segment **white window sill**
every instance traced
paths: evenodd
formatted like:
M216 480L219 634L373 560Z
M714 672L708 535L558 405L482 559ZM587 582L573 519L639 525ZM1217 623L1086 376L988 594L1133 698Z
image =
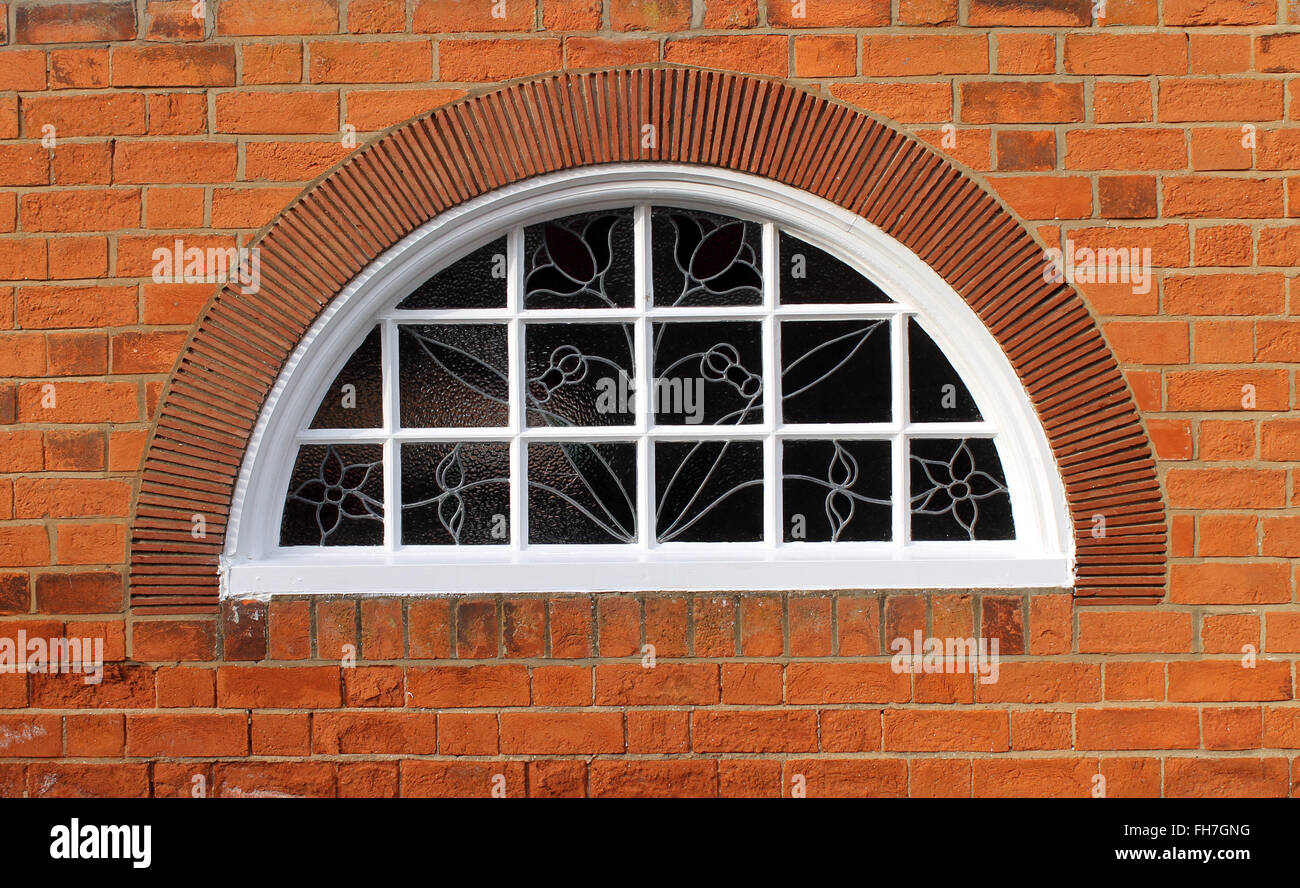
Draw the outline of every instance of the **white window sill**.
M729 551L711 556L688 551L644 553L583 551L581 558L558 550L532 549L517 553L485 552L483 557L438 557L438 552L404 550L401 554L372 554L364 560L357 559L358 550L340 549L299 555L287 553L273 559L256 561L222 560L222 594L227 597L260 598L285 594L373 594L377 595L503 593L693 591L702 592L858 589L958 589L1063 588L1071 585L1071 565L1066 557L1026 555L1012 547L992 545L971 553L970 544L957 544L961 551L945 545L897 547L838 543L833 556L825 545L782 546L779 558L774 548L728 546Z

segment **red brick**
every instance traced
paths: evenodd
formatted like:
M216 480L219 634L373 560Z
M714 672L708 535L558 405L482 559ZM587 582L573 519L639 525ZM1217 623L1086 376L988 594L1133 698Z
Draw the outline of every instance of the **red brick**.
M430 712L331 712L312 714L312 749L317 754L335 755L342 754L384 755L409 754L432 754L438 752L437 733L437 714Z
M126 733L126 755L131 756L156 756L177 757L200 756L238 756L248 754L249 748L247 717L241 713L202 714L198 713L172 713L168 714L132 714L127 716Z
M817 0L802 7L803 17L795 17L795 4L788 2L775 2L768 4L768 21L770 26L793 28L859 28L883 26L890 24L890 6L888 0Z
M27 97L22 99L24 133L29 138L39 139L44 135L46 126L53 126L58 138L109 135L140 135L145 133L145 97L137 93L114 93L106 95L98 94L50 97L46 96Z
M1101 33L1075 33L1066 35L1064 47L1065 71L1070 74L1097 75L1171 75L1187 73L1188 67L1188 48L1186 36L1175 33L1130 33L1121 34Z
M707 705L717 703L719 698L719 681L718 668L715 664L699 663L660 663L652 669L646 669L638 663L601 665L596 668L596 704L606 706L666 706Z
M309 61L308 74L312 83L396 83L429 81L432 74L432 53L430 43L426 40L396 42L312 42L308 44ZM302 131L285 129L285 132Z
M232 143L172 142L152 142L128 142L119 144L114 157L114 177L117 182L148 184L200 182L225 182L235 178L237 158L237 146Z
M1259 121L1280 120L1283 115L1284 94L1282 84L1272 80L1227 80L1219 78L1164 79L1158 86L1158 101L1159 117L1162 122L1236 121Z
M627 713L628 752L635 754L681 754L690 752L690 712L678 710L632 710Z
M223 36L254 36L335 33L339 26L339 12L337 0L252 0L223 0L217 8L216 33Z
M218 670L217 685L218 705L223 707L244 708L321 708L338 707L341 702L338 666L296 666L283 668L248 666L229 666Z
M415 32L434 33L508 31L532 31L536 5L535 0L520 0L506 3L501 9L505 14L504 18L498 18L494 3L466 4L451 0L417 0L413 13L413 28ZM590 29L595 29L596 23L592 21Z
M223 762L214 764L213 794L218 797L333 797L337 794L337 778L336 765L331 762L282 762Z
M339 100L336 92L241 91L219 94L215 102L215 118L217 131L242 134L331 133L338 131Z
M786 761L783 795L789 797L798 780L806 797L906 797L908 790L908 774L907 761L900 759L822 759L790 759Z
M1005 752L1010 748L1008 714L1002 710L886 710L884 714L884 748L888 751L950 751Z
M1041 0L971 0L968 16L968 24L975 27L1004 26L1016 27L1025 26L1038 27L1085 26L1091 24L1093 4L1085 0L1058 0L1052 3Z
M1283 796L1288 792L1288 764L1285 758L1226 758L1218 759L1175 757L1165 761L1165 796L1173 798L1184 797L1209 798L1244 797L1253 798Z
M49 763L32 763L27 767L26 776L28 796L32 798L72 798L83 799L88 797L143 798L148 796L150 790L149 765L143 764L114 762L105 764L53 762Z
M972 81L961 84L962 120L971 123L1056 123L1083 121L1084 115L1082 84L1035 81Z
M902 123L949 121L953 119L953 87L951 83L893 82L882 84L839 83L831 86L831 93L837 99Z
M1079 652L1116 654L1149 652L1186 653L1191 651L1193 627L1190 615L1186 613L1170 612L1097 609L1086 608L1079 611Z
M578 658L589 657L594 653L593 630L593 600L590 596L567 598L555 598L550 601L550 656L558 658Z
M501 752L508 754L578 754L621 753L625 750L623 716L617 712L572 712L508 711L500 715Z
M605 658L635 656L640 654L641 638L640 601L632 596L605 595L597 598L598 613L599 653Z
M587 794L587 763L581 760L540 759L528 762L527 770L528 790L529 798L585 798Z
M112 84L118 87L167 87L171 86L194 87L233 86L235 82L235 50L231 45L134 46L114 48L112 62Z
M804 35L793 38L794 58L794 76L799 77L855 76L858 72L857 59L858 54L855 38L851 35Z
M302 75L302 44L296 43L253 43L242 46L243 84L262 84L295 83L300 82Z
M989 61L988 39L982 35L937 36L887 35L869 35L862 36L861 72L866 76L923 76L988 73Z
M523 665L450 666L423 668L408 668L406 678L408 696L406 705L431 708L525 706L530 703L530 689L528 669Z
M24 229L28 231L111 231L138 227L140 218L140 193L137 188L89 189L25 194L21 204L21 218Z
M102 757L121 756L124 750L125 736L125 723L124 716L117 714L68 715L65 720L67 750L68 756L89 757Z
M92 42L131 40L137 36L134 4L128 0L97 0L97 2L74 2L45 5L26 4L16 5L14 39L15 43L32 44Z
M502 633L505 656L519 658L541 657L545 655L546 641L546 602L538 598L506 599L502 606Z
M634 761L598 760L591 762L589 773L590 797L656 798L671 797L714 797L717 793L717 765L711 761L676 760L662 761L644 760Z
M1182 604L1253 604L1286 602L1292 598L1292 586L1289 565L1274 563L1243 564L1207 562L1203 564L1175 564L1170 567L1170 601Z
M524 762L491 762L410 760L402 762L400 794L404 797L436 797L487 798L499 791L506 797L524 797L526 790Z
M439 69L441 80L447 82L487 82L505 80L560 69L562 51L560 39L535 38L526 40L506 39L444 39L439 42Z
M495 755L498 751L498 736L497 715L489 713L439 713L438 718L438 752L444 755ZM402 752L412 752L403 748Z
M591 667L583 666L539 666L532 669L532 705L537 706L590 706L593 699L593 671Z
M1288 700L1292 698L1292 686L1289 662L1258 659L1254 666L1248 668L1238 659L1222 660L1182 661L1171 662L1168 667L1169 683L1168 696L1171 701L1205 702L1220 701L1244 702L1266 700Z
M1077 749L1122 750L1197 748L1201 745L1198 711L1193 708L1114 708L1110 709L1079 709L1076 716Z
M664 49L664 60L668 62L729 70L737 70L771 76L788 76L788 39L782 35L745 35L741 36L707 36L682 39L668 39Z
M133 624L132 641L132 657L140 661L206 661L216 659L215 621L209 619L199 620L186 620L166 619L161 620L138 621Z
M736 711L697 710L692 715L692 744L696 752L815 752L818 745L816 712L805 710Z

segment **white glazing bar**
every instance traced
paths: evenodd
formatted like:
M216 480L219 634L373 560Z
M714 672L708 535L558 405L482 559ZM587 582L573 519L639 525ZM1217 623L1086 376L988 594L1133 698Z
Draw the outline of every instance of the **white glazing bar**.
M896 546L906 546L910 532L910 502L908 498L910 483L908 476L909 460L909 450L906 437L900 433L894 440L892 453L893 540ZM910 415L907 363L906 315L899 315L891 320L892 383L893 421L901 426L907 423Z
M522 332L519 312L523 299L523 229L517 227L510 230L507 240L507 311L509 316L508 331L508 425L511 433L509 467L509 520L511 548L518 552L525 547L527 530L526 457L524 444L519 434L526 421L523 396L526 383L523 371Z
M653 444L648 431L653 421L653 405L651 325L646 316L652 287L650 249L650 207L640 203L634 209L634 306L638 314L635 331L634 400L636 423L640 433L637 442L636 492L638 545L648 551L654 544Z
M771 313L768 305L704 306L690 307L652 306L647 299L644 309L618 308L525 309L528 319L534 321L577 322L606 322L619 319L634 320L643 315L652 319L719 321L743 319L761 319ZM902 314L906 310L896 304L856 304L796 304L777 307L778 314L810 320L844 320L885 319ZM508 309L466 308L462 309L430 309L391 311L380 315L380 319L390 319L405 323L467 323L508 320L516 314Z
M400 500L400 445L391 437L398 424L398 407L399 389L397 351L398 346L397 325L391 321L382 321L381 326L381 371L383 439L384 531L384 545L389 552L399 548L401 515Z
M638 424L621 426L565 427L537 427L515 430L510 427L400 429L390 434L381 429L304 429L297 437L298 443L382 443L390 438L408 442L472 441L507 441L516 436L538 440L585 440L590 439L635 440L645 432ZM961 437L995 437L997 431L990 423L912 423L902 428L892 424L797 424L781 426L770 432L780 438L888 439L905 432L909 437L932 438ZM653 437L679 439L756 439L770 434L764 423L725 426L680 424L655 426Z
M779 325L775 315L778 296L778 280L777 229L773 223L764 223L762 230L762 264L763 302L766 312L763 322L762 354L763 402L764 427L770 432L763 439L763 467L764 541L770 548L780 544L780 481L778 473L778 444L775 431L780 421L779 350Z

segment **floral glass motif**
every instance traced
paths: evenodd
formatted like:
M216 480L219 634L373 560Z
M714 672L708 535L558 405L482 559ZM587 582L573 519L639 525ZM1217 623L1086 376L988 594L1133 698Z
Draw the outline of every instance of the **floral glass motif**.
M508 445L501 443L459 443L411 443L402 445L402 541L404 545L505 545L509 543L510 490Z
M628 308L632 306L634 293L632 211L612 210L578 215L527 227L524 232L525 268L525 309L560 308Z
M1014 538L1010 498L1001 465L992 442L987 439L919 439L911 442L911 510L912 538L919 540L993 540Z
M618 398L619 392L630 392L634 384L634 326L626 323L530 323L524 325L526 386L529 426L585 426L628 425L634 421L629 398Z
M382 543L384 512L382 447L375 445L331 445L305 445L300 448L290 479L285 510L282 517L280 539L282 546L301 546L377 545Z
M762 326L756 322L674 322L654 324L654 398L655 422L666 425L689 424L732 425L758 423L762 418Z
M652 211L653 303L657 306L694 306L759 305L762 301L762 279L759 262L761 236L759 224L710 213L672 208L656 208Z
M682 208L644 206L598 210L524 227L481 246L427 279L383 314L342 366L301 436L281 515L280 546L497 547L516 550L532 546L867 545L1015 539L1011 500L993 429L985 422L970 388L915 316L846 262L771 224Z
M890 443L885 440L788 440L783 442L782 459L784 538L786 542L806 541L823 542L890 540L892 535Z

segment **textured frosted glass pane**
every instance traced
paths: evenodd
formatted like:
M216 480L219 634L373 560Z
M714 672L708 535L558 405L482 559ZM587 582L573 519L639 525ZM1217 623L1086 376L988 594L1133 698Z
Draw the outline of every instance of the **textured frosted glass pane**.
M1015 538L1010 499L1000 460L992 439L911 439L911 516L912 538L918 540L1001 540Z
M790 234L783 232L779 236L780 248L779 275L780 301L784 304L802 304L887 303L891 301L877 285L840 260Z
M400 382L400 422L405 428L471 427L500 427L508 422L508 386L507 327L503 324L430 324L399 326Z
M782 458L784 539L788 542L799 541L824 542L890 540L892 535L891 482L891 444L886 441L862 440L796 440L783 442Z
M396 306L401 309L505 308L506 303L507 271L506 263L507 239L503 237L470 253L431 277Z
M531 544L595 544L630 543L636 541L636 445L631 443L599 442L595 443L530 443L527 449L528 465L528 537Z
M631 208L587 213L526 227L524 237L525 261L525 309L632 307L633 301L633 218Z
M401 449L402 543L406 545L489 545L509 543L509 444L495 443L424 443L404 444Z
M889 323L884 320L856 321L786 321L781 323L781 343L783 418L786 423L889 422L892 413Z
M300 446L290 478L281 525L280 542L281 546L316 546L381 545L383 541L383 481L382 446L371 444L346 445L342 444L314 445Z
M382 383L381 378L381 340L379 328L374 328L350 357L325 394L311 423L310 428L380 428L383 423Z
M655 443L656 533L659 542L760 541L763 537L763 472L762 443L752 441L661 442Z
M908 321L908 334L911 420L915 422L980 421L982 417L968 389L944 354L913 318Z
M683 209L655 207L651 215L653 285L652 302L657 306L679 306L759 305L762 301L761 254L761 225L716 214Z
M730 425L762 422L762 359L761 326L758 322L664 322L654 324L654 405L656 422L669 425L700 424Z
M524 326L529 426L594 426L625 425L634 422L632 394L634 378L633 358L635 327L631 324L570 323L528 323Z

